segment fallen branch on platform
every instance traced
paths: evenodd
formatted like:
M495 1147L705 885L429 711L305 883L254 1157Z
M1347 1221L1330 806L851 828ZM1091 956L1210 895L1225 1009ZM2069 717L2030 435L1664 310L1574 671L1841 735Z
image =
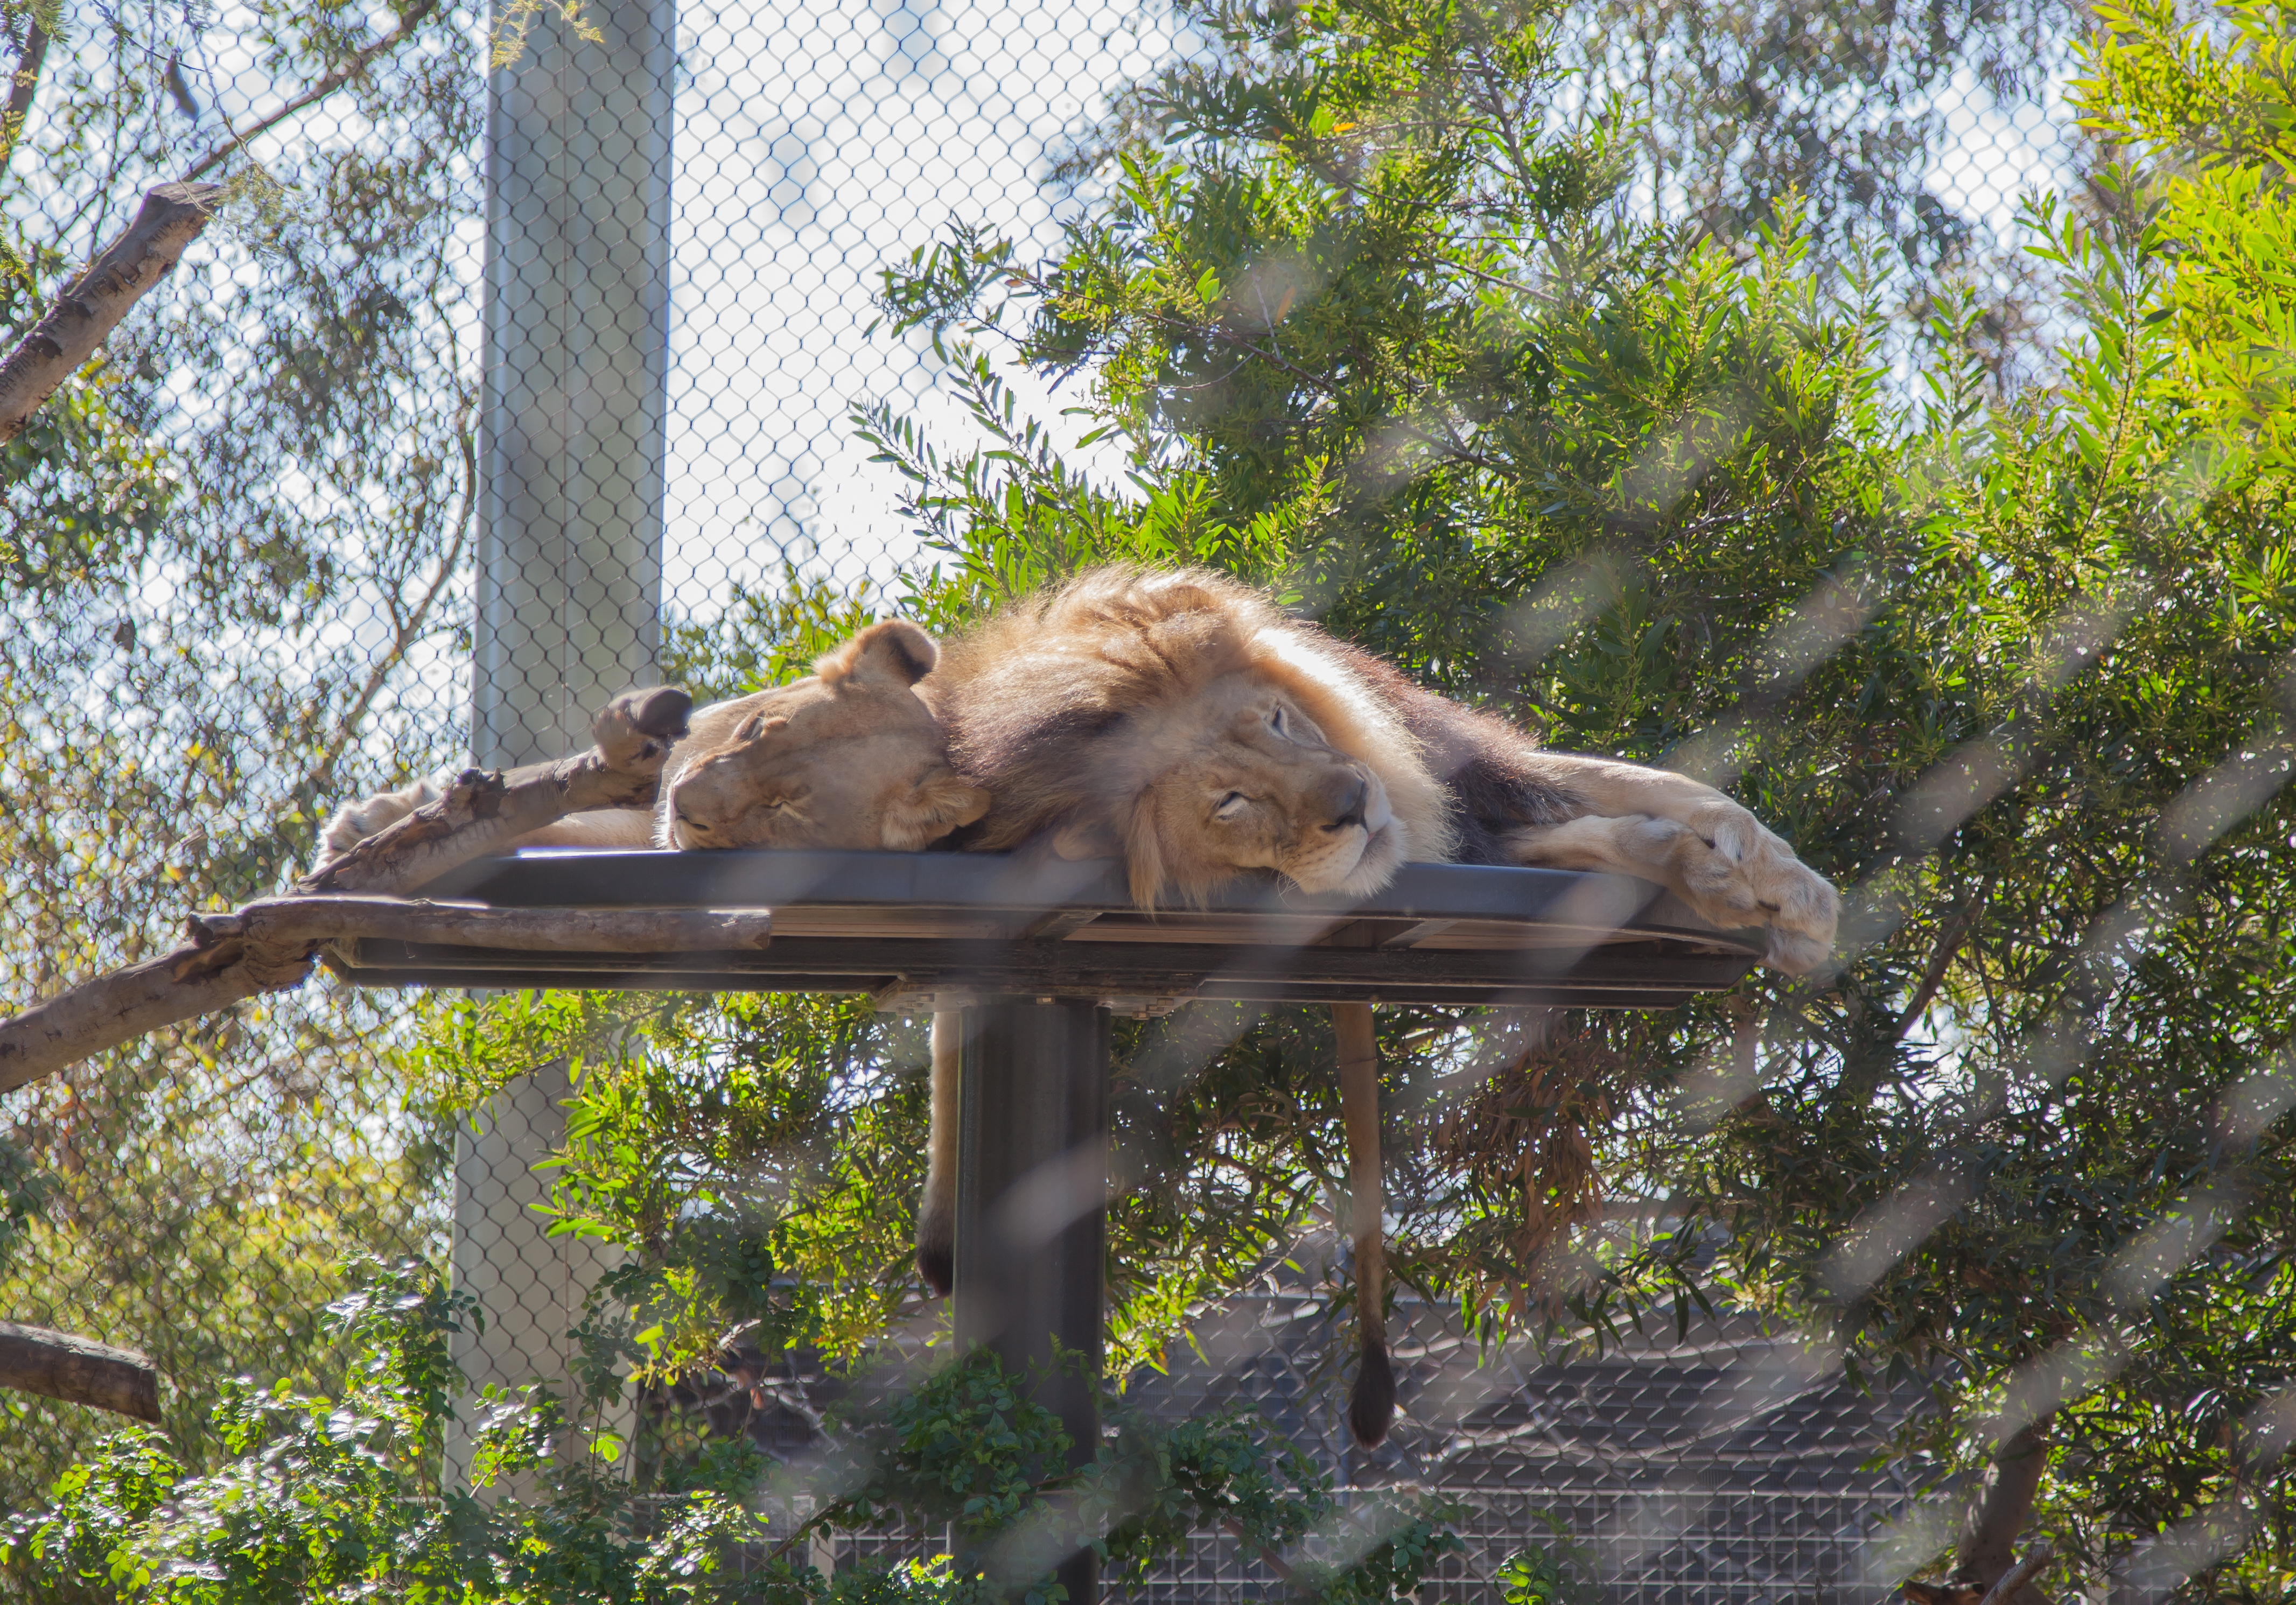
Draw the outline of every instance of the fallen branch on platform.
M101 1409L156 1424L160 1421L157 1372L146 1356L72 1335L0 1321L0 1386Z
M392 898L573 812L650 806L670 742L684 733L692 702L684 691L662 688L618 696L595 719L594 749L576 757L503 773L466 771L447 793L300 880L291 897L266 900L229 914L193 916L191 944L133 967L95 979L0 1023L0 1093L160 1028L220 1010L256 994L293 988L308 977L316 950L326 939L359 935L455 943L454 930L488 929L488 945L550 951L595 951L657 940L662 949L755 946L764 932L757 916L706 913L598 914L585 911L492 916L468 907L405 903Z

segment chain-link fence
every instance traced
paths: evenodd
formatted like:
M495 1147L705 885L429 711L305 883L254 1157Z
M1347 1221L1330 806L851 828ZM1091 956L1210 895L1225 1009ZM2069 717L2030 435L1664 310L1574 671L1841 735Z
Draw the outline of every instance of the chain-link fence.
M674 673L720 692L741 687L740 626L787 604L877 614L930 554L898 511L901 479L849 422L856 407L888 400L952 440L968 428L926 335L894 332L873 300L882 270L968 223L1043 258L1110 182L1088 160L1126 114L1125 86L1218 41L1212 16L1075 0L779 0L716 11L615 0L578 11L86 5L10 14L25 106L6 185L20 327L146 182L196 172L232 182L225 216L114 341L115 376L86 375L10 451L16 600L0 629L10 1004L168 946L187 901L224 907L278 888L336 803L447 766L549 759L580 746L604 696ZM0 1177L21 1205L0 1245L0 1316L140 1347L170 1381L169 1425L193 1442L221 1377L325 1385L336 1362L317 1322L351 1253L446 1260L488 1318L455 1355L476 1385L565 1374L586 1297L619 1254L545 1228L577 1069L562 1057L471 1110L407 1085L408 1002L319 987L155 1036L8 1096ZM1297 1289L1239 1295L1196 1326L1203 1356L1137 1385L1158 1413L1247 1398L1317 1451L1342 1489L1415 1481L1467 1499L1469 1551L1439 1594L1487 1599L1496 1562L1554 1515L1615 1601L1784 1601L1874 1597L1907 1487L1863 1466L1908 1398L1857 1396L1794 1341L1735 1322L1551 1365L1509 1347L1480 1358L1442 1309L1412 1310L1402 1428L1375 1456L1343 1442L1320 1302ZM1644 96L1620 208L1702 217L1726 233L1798 185L1830 238L1868 231L1923 274L1978 286L2008 374L2042 362L2048 333L2023 317L2011 218L2020 192L2081 179L2060 94L2072 7L1978 8L1933 27L1848 4L1829 13L1596 0L1565 14L1556 119L1619 87ZM100 1428L91 1413L14 1395L0 1402L0 1500L28 1507ZM1215 1535L1151 1595L1177 1601L1258 1597L1272 1580ZM922 1037L891 1024L881 1062L918 1063ZM1020 375L1022 398L1053 414L1068 398ZM776 1453L801 1455L811 1434L784 1423Z

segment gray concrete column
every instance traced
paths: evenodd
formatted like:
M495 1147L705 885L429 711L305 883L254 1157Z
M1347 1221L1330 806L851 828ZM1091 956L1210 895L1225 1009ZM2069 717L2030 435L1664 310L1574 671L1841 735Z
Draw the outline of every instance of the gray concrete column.
M656 681L660 628L668 348L671 97L676 9L672 0L603 0L580 13L601 38L579 39L545 6L515 63L490 73L487 124L481 493L476 543L472 754L489 768L556 757L588 745L591 717L614 693ZM477 1298L487 1325L458 1341L455 1356L473 1386L545 1383L567 1391L574 1350L568 1335L610 1256L574 1240L546 1238L547 1218L529 1207L547 1195L547 1182L531 1169L562 1141L568 1085L562 1065L512 1085L457 1138L453 1264L457 1287ZM448 1442L449 1476L467 1476L470 1444L459 1430Z
M583 8L603 43L574 38L546 7L518 62L491 74L488 124L482 510L478 540L473 753L484 766L549 759L586 745L592 714L611 695L653 678L660 640L668 343L671 85L676 8L668 0L618 0Z

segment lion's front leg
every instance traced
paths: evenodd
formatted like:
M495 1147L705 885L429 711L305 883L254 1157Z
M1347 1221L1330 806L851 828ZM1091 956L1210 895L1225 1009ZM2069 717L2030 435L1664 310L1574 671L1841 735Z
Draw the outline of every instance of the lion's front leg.
M1706 920L1723 927L1760 925L1769 929L1768 963L1781 970L1800 975L1818 967L1831 951L1838 922L1839 896L1833 885L1800 862L1788 845L1732 799L1694 782L1681 781L1705 795L1679 800L1665 813L1590 814L1555 826L1522 828L1507 838L1515 862L1556 868L1623 873L1658 882L1678 895ZM1660 788L1648 788L1642 796L1657 802Z

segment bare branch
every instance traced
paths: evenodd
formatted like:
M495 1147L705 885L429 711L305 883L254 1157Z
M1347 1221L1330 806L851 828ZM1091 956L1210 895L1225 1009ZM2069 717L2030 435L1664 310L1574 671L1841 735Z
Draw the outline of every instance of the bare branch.
M1979 1605L2009 1605L2024 1585L2046 1567L2053 1555L2049 1546L2043 1544L2031 1551L2013 1568L2003 1576L1984 1596Z
M1989 892L1989 882L1971 898L1948 913L1940 927L1937 948L1893 1028L1891 1041L1902 1041L1931 1003L1948 972L1976 924L1980 912Z
M156 1370L144 1355L72 1335L0 1321L0 1386L111 1412L155 1424L160 1421Z
M693 700L682 689L660 688L617 697L593 724L596 747L578 756L501 774L468 771L459 777L444 798L426 806L296 883L300 894L339 892L400 893L417 888L448 871L574 812L648 807L669 743L684 732Z
M244 129L233 130L226 119L226 136L185 172L184 182L201 178L256 137L327 96L364 71L373 61L404 43L435 8L437 0L422 0L393 32L359 50L342 68L320 78L305 92Z
M136 301L171 270L185 248L204 229L222 188L215 184L174 184L160 185L146 195L136 217L59 296L48 312L0 365L0 444L13 438L57 388L85 362Z
M223 954L236 943L240 952L272 946L294 946L351 938L495 947L538 952L671 952L763 947L770 937L770 913L750 910L510 910L388 897L324 895L262 900L226 914L193 914L188 922L194 946L204 954Z
M440 800L425 806L298 882L295 897L267 900L231 914L194 916L193 943L153 960L92 980L0 1023L0 1093L163 1027L220 1010L255 994L292 988L308 977L317 945L337 936L368 934L414 940L454 940L452 929L478 930L472 909L398 902L373 897L345 898L332 920L314 917L329 893L394 894L412 890L447 871L577 811L645 806L652 801L669 743L684 733L692 699L681 690L660 688L618 696L594 721L594 749L578 757L502 773L466 772ZM538 929L502 945L573 951L612 950L627 939L658 939L668 948L753 946L764 933L750 916L655 916L651 938L635 926L605 934L594 915L544 916L557 930L547 941ZM521 929L512 924L481 921L490 933Z

